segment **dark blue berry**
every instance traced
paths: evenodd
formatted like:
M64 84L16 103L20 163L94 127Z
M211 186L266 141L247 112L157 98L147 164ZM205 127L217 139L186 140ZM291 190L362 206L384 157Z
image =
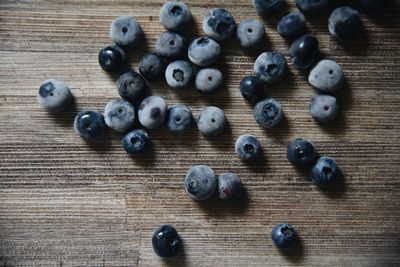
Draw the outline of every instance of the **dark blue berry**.
M280 35L285 38L292 39L294 39L300 37L300 36L305 34L308 30L306 22L304 15L298 12L291 12L280 20L277 26L277 30Z
M290 248L295 245L299 238L298 235L297 231L294 229L292 225L286 223L282 223L277 225L273 228L271 233L271 237L273 241L277 247L282 249L286 249Z
M298 68L303 69L309 68L315 61L317 57L319 52L318 45L318 41L313 35L307 34L295 40L292 44L290 48L290 57L292 61Z
M317 162L312 169L310 173L310 175L316 185L321 186L329 185L330 184L337 180L340 173L339 169L335 160L329 157L321 157Z
M239 176L234 173L222 173L218 178L218 195L220 199L224 200L233 198L238 197L242 194L243 186Z
M79 113L75 118L74 123L74 128L77 133L82 137L86 139L95 139L101 137L105 132L107 128L104 118L102 114L96 111L92 110L84 110Z
M296 5L301 12L307 15L317 15L322 13L328 7L330 0L296 0Z
M244 134L239 137L236 141L235 146L235 151L241 159L246 160L251 160L255 158L260 155L261 149L261 145L259 141L256 136L248 134Z
M253 5L259 15L264 16L268 15L275 12L279 10L283 7L284 3L284 1L280 0L252 0Z
M314 145L309 141L305 139L301 138L296 138L289 143L287 147L287 157L290 162L294 165L300 167L311 167L310 165L315 161L317 154Z
M268 97L256 103L253 109L253 115L257 123L261 125L263 127L267 129L275 127L281 120L283 116L283 112L281 104L276 100L270 97Z
M346 6L342 6L335 9L330 15L328 22L329 32L340 41L349 41L353 39L358 35L361 30L362 26L362 22L358 12L354 9Z
M123 136L122 141L122 145L126 152L130 154L139 154L143 152L150 147L150 139L148 135L145 131L140 129L137 129L130 132Z
M153 249L156 254L161 257L172 257L178 253L181 246L181 242L178 234L176 230L173 226L169 225L162 225L153 232L152 239L152 243Z
M148 80L154 80L162 76L165 70L166 66L166 65L162 57L157 55L153 53L148 53L141 57L140 61L139 62L139 70L140 74Z
M240 90L241 93L244 98L250 101L256 101L260 96L264 88L264 84L255 76L245 76L241 81L239 86Z
M123 50L117 46L108 46L106 47L101 49L98 56L98 60L101 67L104 71L111 72L117 72L124 68L125 64L125 54Z
M131 102L138 100L145 94L147 87L147 86L146 82L142 76L135 71L134 70L130 70L120 76L116 83L118 90L119 95L123 98Z
M375 13L379 13L383 12L390 2L390 0L361 0L363 7L365 11L372 14Z
M175 132L183 132L188 129L192 126L192 119L193 121L192 113L189 107L185 105L184 105L179 104L172 107L168 110L167 119L167 126L170 131Z

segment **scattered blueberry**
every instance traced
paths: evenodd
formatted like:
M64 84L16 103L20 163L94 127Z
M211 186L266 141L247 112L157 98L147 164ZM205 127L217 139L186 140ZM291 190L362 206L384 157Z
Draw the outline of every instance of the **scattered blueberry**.
M98 60L101 67L104 71L111 72L118 72L123 68L124 68L126 61L125 63L126 58L125 53L120 47L116 46L108 46L101 49L98 56Z
M355 38L359 33L361 31L362 23L361 19L357 10L347 6L343 6L335 9L330 15L328 22L329 32L340 41L349 41Z
M264 42L265 33L265 29L263 25L259 20L255 19L245 19L240 22L238 27L237 30L237 38L239 41L239 43L242 48L247 50L260 48Z
M299 10L306 15L316 15L320 14L327 9L327 8L329 4L330 0L296 0L296 5Z
M165 73L165 78L168 85L173 88L178 89L183 89L188 87L192 84L194 75L194 71L192 67L189 62L182 60L178 60L171 62L167 67Z
M277 52L264 52L258 56L255 62L254 66L254 70L258 78L263 82L268 84L276 82L282 79L286 75L287 71L287 62L284 56Z
M102 114L96 111L92 110L85 110L76 115L74 122L74 128L77 133L82 137L86 139L96 139L102 136L105 132L107 128L104 118Z
M253 115L257 123L261 125L263 127L267 129L275 127L281 120L283 116L283 114L282 107L280 103L274 99L270 97L268 97L256 103L256 105L253 110Z
M335 160L329 157L321 157L317 162L312 169L310 173L310 175L316 185L321 186L329 185L330 184L337 180L340 173L339 169Z
M107 103L105 107L104 115L107 126L119 132L125 132L133 127L136 119L134 106L127 101L122 99L114 99Z
M200 92L205 93L212 93L214 92L222 85L223 81L223 76L220 70L219 70L215 68L204 68L199 71L196 76L195 81L195 86Z
M179 104L169 108L167 116L167 126L170 131L175 132L182 132L190 128L192 125L193 118L192 113L189 107L185 105Z
M38 103L45 109L50 112L61 112L69 108L72 103L73 97L68 86L63 82L59 80L53 79L49 79L42 82L39 88L39 91L37 97Z
M260 154L261 150L261 145L259 141L256 136L248 134L244 134L239 137L236 141L235 146L235 151L240 158L244 160L251 160L256 158Z
M164 57L171 58L175 58L180 56L184 54L186 47L186 43L184 37L177 33L173 32L168 32L168 31L160 34L156 42L156 50L158 54Z
M138 44L142 41L143 37L143 33L139 23L134 17L128 16L120 16L111 23L110 32L109 34L113 42L120 46L125 47L130 47L134 46Z
M204 67L212 64L219 58L221 51L220 45L212 39L207 37L199 37L201 38L194 39L190 45L188 51L188 56L191 62L197 66Z
M196 200L204 200L209 198L214 195L217 189L217 180L215 176L214 171L209 167L205 165L195 165L187 172L184 183L186 193L192 198Z
M162 97L156 96L149 96L142 101L139 107L138 114L138 118L140 123L145 127L149 129L154 129L159 127L164 121L166 117L167 109L167 105L165 101Z
M318 55L319 51L318 44L318 40L313 36L309 34L306 34L295 40L292 44L290 48L290 57L294 65L301 69L305 69L310 67L315 61Z
M187 5L181 1L177 1L169 1L164 4L161 9L159 16L161 25L166 29L170 31L179 32L183 30L189 26L192 22L192 15Z
M298 240L299 239L297 231L294 229L292 225L285 223L281 224L279 224L274 227L271 232L271 238L277 247L281 249L288 249L294 246Z
M303 35L308 32L308 28L307 26L306 19L302 13L298 12L291 12L280 20L277 26L277 30L280 35L285 38L290 39L295 39Z
M162 225L153 232L152 239L152 243L153 249L156 254L161 257L171 257L175 255L179 252L181 246L181 242L178 234L176 230L173 226L169 225Z
M317 154L314 146L313 143L308 140L301 138L298 138L294 139L288 144L287 149L287 157L289 161L290 162L294 165L300 167L311 167L310 165L314 162L317 156Z
M136 129L124 135L121 142L124 149L128 154L139 154L143 152L149 148L150 144L150 139L147 133L143 130L139 129Z
M327 59L323 59L316 64L310 72L308 79L309 83L314 87L323 92L329 93L336 91L341 88L344 82L344 75L341 66L334 61Z
M218 41L222 41L228 38L234 31L236 27L235 21L232 15L228 10L221 8L215 8L210 10L206 15L203 20L203 30L206 35Z
M148 53L141 57L141 58L139 62L139 71L141 75L149 81L154 80L162 76L165 70L166 66L166 65L162 57L153 53Z
M215 136L220 134L224 129L226 125L226 118L224 112L224 111L217 107L213 106L209 106L205 108L204 108L200 115L199 116L197 122L198 129L199 129L201 133L207 136Z
M144 80L142 76L133 70L130 70L120 76L116 83L118 90L120 96L125 99L132 102L137 100L139 99L145 94L147 87L146 81Z
M264 84L255 76L245 76L241 81L239 86L242 96L247 100L252 101L256 101L260 96L264 88Z
M222 173L222 174L218 176L218 195L220 199L224 200L231 199L237 197L238 197L242 194L243 186L240 177L234 173Z
M373 13L381 13L386 9L390 2L390 0L361 0L361 2L365 11L372 14Z
M339 111L339 108L336 97L329 95L328 95L317 93L311 99L309 106L309 111L311 116L316 120L322 123L327 123L335 119Z
M253 5L259 15L264 16L268 15L272 13L276 12L281 9L284 5L284 1L280 0L252 0Z

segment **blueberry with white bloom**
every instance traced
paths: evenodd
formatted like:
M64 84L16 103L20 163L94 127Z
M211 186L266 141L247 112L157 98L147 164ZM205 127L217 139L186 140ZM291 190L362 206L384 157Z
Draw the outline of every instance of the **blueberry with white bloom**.
M323 59L316 64L310 72L308 78L309 83L314 87L321 91L327 93L336 91L341 88L344 82L344 74L340 65L335 62L335 61L327 59Z
M159 16L161 25L166 29L170 31L178 32L183 30L191 25L192 19L192 15L187 5L181 1L177 1L173 0L174 1L169 1L164 4L161 9Z
M220 199L225 200L231 199L236 197L240 197L243 191L243 186L240 177L234 173L229 172L231 173L223 173L218 176L218 195Z
M109 34L113 42L120 46L125 47L130 47L134 46L138 44L142 41L143 37L143 33L139 23L134 17L128 16L118 16L111 24L110 30Z
M130 70L120 76L116 83L118 90L120 96L125 99L132 102L137 100L139 99L145 94L147 87L146 81L144 80L142 76L133 70Z
M294 65L301 69L305 69L310 67L313 64L317 57L319 52L318 44L318 40L313 36L309 34L306 34L295 40L292 44L290 48L290 57Z
M195 200L204 200L209 198L214 195L217 189L217 180L213 170L209 167L205 165L195 165L187 172L184 183L185 190L188 195Z
M138 118L140 123L145 127L149 129L155 129L159 127L164 121L166 117L167 111L167 105L165 101L162 97L156 96L149 96L142 101L139 107L138 112Z
M224 129L226 125L226 119L225 114L223 110L217 107L213 106L209 106L205 108L204 108L202 112L200 114L197 121L197 126L200 132L206 136L215 136L220 134Z
M329 4L330 0L296 0L296 5L298 9L302 11L301 12L307 15L315 15L320 14L327 9L327 8Z
M136 129L130 132L129 132L122 137L122 141L121 142L124 149L128 154L139 154L147 150L150 146L150 139L148 133L141 129Z
M265 40L264 41L265 33L265 29L263 25L260 20L254 19L245 19L240 22L238 27L237 30L237 38L239 41L239 43L242 48L247 50L260 48Z
M192 125L193 118L191 110L188 106L180 104L178 104L168 109L167 119L166 120L168 129L173 132L183 132L190 128Z
M253 5L259 15L264 16L274 13L281 9L284 5L284 1L282 0L252 0Z
M311 116L316 120L323 123L327 123L331 121L336 118L339 111L339 106L336 97L329 95L318 93L311 98L311 100L309 106L309 111Z
M346 6L335 8L330 15L328 22L328 26L330 34L335 37L341 41L349 41L353 39L360 33L362 26L362 22L359 13L354 9L350 7Z
M277 30L280 35L285 38L290 39L294 39L299 37L303 35L308 32L308 28L306 23L306 19L304 15L302 13L298 12L291 12L280 20L277 26Z
M259 79L266 84L270 84L278 81L282 79L286 75L287 71L287 62L284 56L277 52L264 52L258 56L255 62L254 67L254 71Z
M253 115L257 123L263 127L267 129L275 127L281 120L283 116L283 113L281 104L276 100L270 97L267 97L257 103L253 109Z
M196 89L205 94L214 92L222 85L223 81L223 76L220 70L219 70L215 68L204 68L199 71L196 76L195 81L195 85Z
M106 104L104 113L105 121L108 127L113 129L119 132L125 132L133 127L135 122L136 117L135 113L135 109L133 105L127 101L123 99L114 99Z
M178 89L183 89L188 87L192 84L194 76L194 71L190 63L184 60L178 60L171 62L167 67L165 73L165 78L168 85L173 88Z
M144 55L140 58L139 65L139 71L141 75L149 81L154 80L162 76L164 73L166 66L164 59L160 56L156 54L152 53L148 53Z
M74 128L77 133L82 137L86 139L96 139L102 136L105 132L107 128L104 118L102 114L94 110L85 110L77 114L74 120Z
M236 141L235 146L235 151L236 153L241 159L246 160L251 160L256 158L260 154L261 150L261 145L259 141L256 136L248 134L244 134L239 137Z
M209 10L203 20L203 30L206 35L218 41L222 41L226 39L232 35L236 27L235 21L232 15L228 10L221 8L216 8Z
M40 105L45 109L50 112L61 112L65 110L70 107L72 103L73 97L68 86L63 82L59 80L53 79L49 79L42 82L39 88L39 93L38 91L37 99Z
M126 57L125 53L122 48L121 48L117 46L108 46L101 49L98 55L98 60L101 67L104 71L111 72L118 72L120 71L125 67L126 63Z
M336 162L333 158L327 157L321 157L317 162L312 169L310 173L311 177L316 185L321 186L325 186L330 184L337 180L340 175L340 171L338 166Z
M216 61L219 57L221 53L221 49L219 44L211 38L205 37L199 37L201 38L194 39L191 43L188 50L188 56L191 62L196 65L202 67L210 65Z
M156 50L158 54L164 57L171 58L175 58L180 56L184 54L185 52L186 46L186 42L184 37L177 33L167 31L160 34L156 42Z

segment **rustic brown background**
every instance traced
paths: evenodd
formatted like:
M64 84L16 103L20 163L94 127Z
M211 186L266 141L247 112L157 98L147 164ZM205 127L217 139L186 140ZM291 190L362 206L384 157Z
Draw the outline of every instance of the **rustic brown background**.
M97 62L98 49L109 43L108 31L110 23L116 16L123 14L135 15L146 33L146 43L130 55L131 66L137 70L138 58L146 51L154 51L155 38L163 30L157 19L161 1L62 0L56 1L0 0L0 265L5 266L234 266L398 266L400 259L400 207L399 152L400 148L399 43L400 39L398 6L381 16L370 18L362 14L365 31L356 42L343 46L329 36L327 28L327 13L309 21L310 28L319 40L322 53L342 64L348 83L338 94L343 111L337 120L329 125L320 125L312 120L308 113L308 102L314 91L306 81L307 71L298 71L290 64L290 76L279 84L266 88L265 94L273 96L283 104L285 119L277 128L270 130L261 129L253 119L250 105L243 100L238 90L239 81L243 76L251 74L255 56L243 53L233 38L223 45L223 57L219 64L225 76L225 87L213 96L203 96L193 89L174 91L163 82L151 83L152 93L164 96L168 104L184 103L191 106L196 116L204 105L217 105L225 110L230 128L220 137L208 141L195 130L183 135L170 134L164 129L150 131L155 151L134 159L129 157L120 146L120 135L110 130L101 142L87 144L74 133L72 123L75 114L86 107L103 111L106 102L118 96L114 78L102 71ZM208 164L218 173L233 171L240 175L248 191L248 199L226 203L215 200L199 203L192 201L183 190L184 175L191 164ZM345 177L332 189L323 192L311 183L306 172L297 171L286 160L285 147L289 140L299 136L313 139L321 154L333 156L342 168ZM35 102L39 84L46 78L58 78L70 85L76 98L75 109L59 116L48 114ZM165 262L153 253L150 240L153 229L164 222L175 225L184 242L184 253ZM192 1L187 1L195 17L196 27L186 34L188 40L201 34L201 18L209 7L224 7L231 10L236 20L257 16L250 0L232 1ZM273 246L268 234L275 224L283 221L292 223L300 232L301 244L294 253L283 255ZM263 158L246 165L236 157L233 150L235 138L244 133L256 134L264 147ZM275 31L278 15L264 20L268 35L267 48L281 51L288 59L288 45Z

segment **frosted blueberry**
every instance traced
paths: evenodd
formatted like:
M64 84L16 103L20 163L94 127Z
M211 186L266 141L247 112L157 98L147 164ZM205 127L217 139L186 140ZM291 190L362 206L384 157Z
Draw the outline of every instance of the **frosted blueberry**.
M251 49L255 49L259 48L263 44L265 35L265 29L263 25L260 20L254 19L245 19L240 22L238 27L237 30L237 38L241 47L248 50Z
M278 248L283 249L288 249L292 247L297 243L299 238L298 235L297 231L294 229L292 225L285 223L281 224L279 224L274 227L271 232L271 238L274 243Z
M270 97L267 97L256 104L253 110L253 115L257 123L261 125L263 127L267 129L275 127L281 120L283 116L283 114L282 107L280 103L274 99Z
M192 126L192 122L193 118L192 113L189 107L185 105L179 104L168 109L167 120L167 126L170 131L175 132L183 132L190 128Z
M148 53L141 57L141 58L139 62L139 71L141 75L149 81L154 80L162 76L164 73L166 66L164 59L160 56L153 53Z
M218 41L222 41L226 39L233 34L235 29L236 25L235 21L232 15L228 10L221 8L215 8L210 10L209 10L203 20L203 30L206 35Z
M122 99L114 99L106 104L104 113L105 121L108 127L113 129L119 132L125 132L133 127L136 119L135 110L134 106L127 101Z
M197 121L197 126L200 132L206 136L215 136L220 134L224 129L226 125L226 118L224 112L224 111L217 107L213 106L209 106L205 108L204 108L202 112L200 114Z
M169 1L164 4L161 9L159 14L160 22L163 27L168 30L177 32L181 31L191 25L192 19L192 15L187 5L181 1L177 1Z
M220 45L212 39L207 37L199 37L201 38L194 39L191 43L188 50L188 56L191 62L196 65L202 67L209 65L215 62L219 58L221 51Z
M291 12L280 20L277 26L277 30L280 35L285 38L292 39L298 38L306 33L307 33L308 29L306 22L306 20L303 14L299 12Z
M235 146L235 151L236 153L241 159L246 160L251 160L255 158L260 155L261 149L261 145L259 141L256 136L248 134L244 134L239 137L236 141Z
M139 99L145 94L147 87L147 85L145 81L141 75L136 72L132 70L130 70L120 76L116 83L118 90L120 96L125 99L132 102Z
M164 121L166 117L167 109L167 105L165 101L162 97L156 96L149 96L142 101L139 107L138 112L138 118L140 123L145 127L149 129L154 129L159 127Z
M224 200L231 199L237 197L238 197L242 194L243 186L240 177L234 173L222 173L222 174L218 176L218 195L220 199Z
M171 58L175 58L180 56L184 54L186 47L186 43L184 37L177 33L173 32L168 32L168 31L160 34L156 42L156 50L158 54L164 57Z
M214 195L217 189L217 180L215 176L214 171L209 167L205 165L194 165L187 173L185 178L184 185L186 193L192 198L196 200L204 200L209 198Z
M220 70L213 68L204 68L199 71L196 76L195 81L195 85L197 89L198 90L203 93L212 93L214 92L222 85L223 81L223 76Z
M308 77L308 80L311 85L316 88L322 92L327 92L327 93L336 91L341 88L344 82L344 75L341 66L334 61L327 59L323 59L316 64L311 71Z
M165 78L168 85L173 88L178 89L183 89L188 87L192 84L194 75L194 72L192 67L189 62L182 60L178 60L170 63L167 67L165 73Z
M277 52L264 52L258 56L255 62L254 66L254 70L258 78L263 82L268 84L276 82L282 79L286 75L287 71L287 62L284 56Z
M339 111L339 108L336 97L329 95L317 93L311 99L309 106L309 111L311 116L316 120L323 123L327 123L335 119Z
M111 24L110 30L109 34L113 42L120 46L125 47L130 47L134 46L138 44L142 41L143 37L143 33L139 23L134 17L128 16L118 16Z
M68 86L63 82L59 80L53 79L49 79L42 82L39 88L39 91L37 97L38 103L45 109L50 112L61 112L65 110L70 107L72 103L73 97Z
M310 175L316 185L321 186L325 186L330 184L337 180L340 174L340 171L338 166L335 160L329 157L320 157L317 162L312 169L310 173Z
M96 111L92 110L85 110L77 114L74 120L74 128L77 133L82 137L86 139L96 139L102 136L105 132L107 128L104 118L102 114Z

